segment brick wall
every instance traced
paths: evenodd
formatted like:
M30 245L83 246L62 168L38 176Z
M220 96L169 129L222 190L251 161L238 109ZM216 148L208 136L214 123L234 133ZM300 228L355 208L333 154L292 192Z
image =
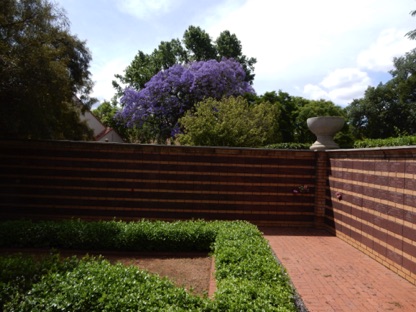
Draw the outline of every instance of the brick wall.
M416 148L410 147L408 148L365 149L355 150L336 150L327 152L329 162L328 183L326 201L325 221L328 228L341 238L416 285ZM337 193L343 197L337 198Z
M257 149L207 148L61 141L0 141L0 217L5 218L19 217L46 218L120 219L131 220L146 218L167 220L186 219L243 219L260 225L313 226L315 222L314 202L316 153L309 151L282 151ZM304 183L312 187L310 193L294 195L292 189Z
M230 148L209 148L78 142L0 141L0 218L65 218L138 220L143 218L168 220L187 219L198 219L247 220L258 225L324 227L416 285L416 147L401 148L338 150L323 152ZM293 189L304 184L310 186L310 193L293 195Z

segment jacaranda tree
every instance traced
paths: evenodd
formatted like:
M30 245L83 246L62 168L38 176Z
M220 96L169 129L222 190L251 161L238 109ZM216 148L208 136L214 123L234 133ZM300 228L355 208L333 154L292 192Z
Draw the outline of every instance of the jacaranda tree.
M166 70L161 71L150 79L143 89L137 91L133 89L126 89L121 101L123 108L119 115L126 123L127 127L139 127L151 133L151 140L160 143L165 143L167 139L175 136L180 131L177 120L197 103L206 98L211 98L219 100L225 97L242 95L255 92L249 83L245 80L246 74L241 64L233 59L222 59L221 61L211 60L194 62L187 65L176 64Z

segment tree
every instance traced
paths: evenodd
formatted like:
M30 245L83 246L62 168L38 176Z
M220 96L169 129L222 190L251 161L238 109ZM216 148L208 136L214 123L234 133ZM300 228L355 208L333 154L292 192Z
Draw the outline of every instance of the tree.
M93 101L88 95L92 87L88 69L91 56L84 42L69 33L69 23L63 12L52 3L46 0L4 0L0 14L0 132L2 137L44 139L92 139L92 133L87 126L79 121L79 107L75 106L75 99L80 100L85 105L90 105Z
M416 38L416 29L411 31L410 31L405 35L408 37L413 40L415 40ZM412 11L410 13L413 17L416 16L416 10Z
M236 96L254 92L250 84L245 81L245 72L239 63L230 59L225 59L219 62L214 60L194 62L187 66L177 64L155 75L141 90L127 89L121 101L123 106L120 116L126 121L127 126L151 129L153 140L163 144L169 138L174 136L179 129L177 124L178 120L182 116L198 102L210 97L218 100L224 97Z
M295 123L298 111L297 103L296 98L291 96L287 93L283 92L280 89L277 94L275 91L265 93L257 99L257 103L265 102L269 102L277 105L280 111L279 126L279 131L281 134L281 142L277 141L273 143L290 142L294 142L295 140L296 125Z
M124 90L123 84L131 88L138 90L142 89L149 80L161 70L165 70L176 64L183 64L188 62L188 55L182 46L180 41L177 38L168 42L161 42L158 47L150 55L140 51L137 53L132 62L125 70L124 76L117 74L115 76L122 84L116 81L111 82L119 95L123 95Z
M316 139L315 135L308 129L307 124L307 119L311 117L322 116L340 116L345 118L346 116L345 112L340 106L336 106L333 102L324 100L307 100L300 98L297 99L298 105L298 109L297 116L295 122L295 142L306 143L314 142Z
M226 58L232 58L238 61L243 67L246 73L246 79L251 85L254 80L254 66L256 62L257 62L255 58L249 58L242 54L242 46L240 41L235 34L232 34L227 30L220 33L219 37L217 38L215 42L218 55L217 59L225 57Z
M180 143L186 145L215 146L254 147L260 147L270 143L276 140L275 136L278 125L278 119L279 113L277 106L266 102L254 105L249 105L248 101L242 97L229 97L218 100L209 98L197 103L194 109L187 111L185 115L179 121L183 129L183 133L178 136Z
M126 87L138 90L142 89L149 80L161 70L165 70L176 64L184 65L190 62L199 61L215 60L219 61L223 58L232 58L239 62L246 73L245 80L251 84L254 79L254 66L256 62L256 58L249 58L242 54L242 46L236 35L226 31L222 32L214 43L208 34L199 27L191 26L184 33L182 42L178 39L173 39L168 42L161 42L159 46L150 54L146 54L139 50L132 62L125 70L123 75L119 74L115 75L116 79L113 81L113 85L120 97L123 93Z
M119 114L120 109L116 102L111 102L105 101L95 109L91 112L106 126L115 129L125 142L130 143L142 143L150 141L151 137L149 132L146 128L142 129L138 129L137 127L127 127L122 119L121 121Z
M183 41L187 50L189 55L189 59L192 61L205 61L217 58L217 51L215 47L212 43L210 36L203 30L199 27L191 26L184 32Z
M353 134L360 139L369 138L373 139L380 138L387 138L406 134L411 135L416 133L416 49L405 54L405 56L394 58L394 69L390 71L393 78L384 84L380 83L377 87L368 87L363 98L354 100L347 108L348 118L352 127Z

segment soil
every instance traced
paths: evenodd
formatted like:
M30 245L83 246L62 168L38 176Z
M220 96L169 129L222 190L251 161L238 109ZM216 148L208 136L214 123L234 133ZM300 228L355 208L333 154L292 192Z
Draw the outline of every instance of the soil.
M102 255L114 264L118 262L127 265L134 265L143 270L157 274L162 277L166 277L172 281L177 287L183 287L192 293L201 296L211 296L213 291L210 287L210 283L212 274L211 269L213 266L213 259L207 256L193 255L172 255L160 256L148 255L144 256L136 255Z

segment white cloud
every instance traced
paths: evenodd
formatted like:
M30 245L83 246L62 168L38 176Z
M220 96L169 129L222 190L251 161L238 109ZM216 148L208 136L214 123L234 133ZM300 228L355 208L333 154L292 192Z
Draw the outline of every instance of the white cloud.
M315 100L322 99L332 100L335 104L344 106L350 103L352 99L361 97L366 89L372 82L367 73L356 68L344 68L334 70L324 77L322 81L318 84L308 84L304 86L303 93L310 98Z
M169 0L116 0L116 4L120 11L138 18L142 20L150 20L153 16L166 14L178 0L177 1Z
M295 95L331 99L337 104L347 104L355 97L361 97L367 86L380 81L375 76L392 68L392 57L402 55L410 50L415 42L407 39L405 33L415 28L415 19L409 13L414 10L415 0L313 0L295 0L287 1L265 0L219 0L205 1L183 0L107 0L99 1L101 5L92 15L92 1L72 0L58 0L71 14L71 22L76 25L80 38L87 39L93 54L92 71L95 82L94 95L100 98L110 99L114 92L111 81L116 73L121 73L132 60L137 51L151 52L160 41L180 37L188 25L200 26L215 40L221 31L228 30L236 34L242 44L244 55L257 58L254 84L258 94L268 91L279 90Z
M323 0L307 1L303 0L283 1L261 0L247 0L245 4L208 27L208 32L215 37L221 31L227 29L235 33L242 43L244 55L257 58L255 69L256 78L255 85L258 93L267 91L257 82L291 93L295 90L303 90L298 95L329 99L340 105L346 105L356 98L362 97L367 87L372 84L373 70L387 71L391 69L393 56L402 55L411 49L413 43L404 36L415 24L409 13L414 7L414 0L402 0L398 2L387 0L355 0L343 1Z
M365 83L369 84L371 81L369 78L367 73L360 70L356 68L345 68L341 69L337 69L331 72L324 78L320 84L324 87L328 89L335 88L343 88L347 87L353 83Z
M358 55L357 60L357 65L361 68L367 69L373 71L381 71L386 72L393 68L393 57L401 56L406 52L411 50L415 45L414 41L409 40L405 35L406 31L394 29L386 29L381 32L376 41Z
M92 96L98 98L100 102L107 100L107 101L111 100L115 93L115 90L112 85L112 81L115 80L114 75L117 73L122 74L124 69L130 64L131 60L127 57L123 58L115 58L108 61L101 61L100 64L95 64L91 69L94 79L94 86Z
M381 31L376 40L358 54L356 61L355 67L334 69L328 74L317 84L308 84L304 86L303 93L313 99L318 99L322 98L330 100L339 105L345 106L350 103L353 99L362 97L365 91L372 83L370 76L370 72L388 72L393 66L393 57L402 56L405 52L409 51L414 47L414 43L404 36L405 32L393 28L389 28Z

